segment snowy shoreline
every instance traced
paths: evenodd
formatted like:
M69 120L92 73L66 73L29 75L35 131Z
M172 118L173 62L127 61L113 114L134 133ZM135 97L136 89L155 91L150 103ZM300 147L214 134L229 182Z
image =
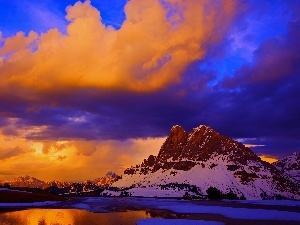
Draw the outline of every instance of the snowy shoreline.
M208 214L219 215L232 220L254 220L285 221L300 221L300 201L280 200L268 201L264 200L260 201L252 201L248 200L242 201L197 201L155 198L132 198L134 197L118 198L88 197L86 198L73 198L69 201L63 202L51 201L28 203L0 203L0 209L12 209L16 208L20 209L37 208L76 209L99 213L108 213L117 211L144 210L151 210L168 211L177 214L193 216L210 215ZM144 221L139 224L148 224L149 221Z
M24 203L0 203L0 208L7 208L20 207L24 208L33 207L41 207L53 205L60 203L59 201L42 201L44 202L40 202Z

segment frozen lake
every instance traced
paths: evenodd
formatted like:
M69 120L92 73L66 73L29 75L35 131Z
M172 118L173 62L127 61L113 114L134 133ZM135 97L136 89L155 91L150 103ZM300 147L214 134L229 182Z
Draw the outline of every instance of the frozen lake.
M34 225L64 225L72 224L81 225L85 224L94 225L102 224L115 225L127 225L136 224L140 225L157 224L170 224L174 225L189 224L217 225L226 224L253 224L257 225L262 224L299 224L300 220L300 201L197 201L193 201L170 199L141 198L73 198L69 201L65 202L48 202L44 204L27 204L27 205L15 203L8 204L0 203L0 225L19 225L23 224Z

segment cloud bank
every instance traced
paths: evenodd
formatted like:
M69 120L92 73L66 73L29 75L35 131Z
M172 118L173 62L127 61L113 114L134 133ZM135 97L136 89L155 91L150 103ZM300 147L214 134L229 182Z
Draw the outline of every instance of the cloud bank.
M0 70L0 84L2 95L12 92L12 87L27 95L48 92L53 92L71 89L86 88L116 89L136 91L150 91L164 88L168 85L180 81L183 71L191 62L201 59L206 53L206 45L217 42L232 19L234 12L234 1L219 2L215 7L211 1L204 0L200 2L179 0L175 1L147 0L143 1L133 0L128 2L125 8L126 19L118 31L110 26L105 26L101 21L101 13L91 5L90 1L78 2L74 5L67 7L67 13L66 18L69 23L66 36L56 29L52 29L45 33L39 34L33 31L26 35L19 31L15 36L2 39L3 46L0 50L1 63Z

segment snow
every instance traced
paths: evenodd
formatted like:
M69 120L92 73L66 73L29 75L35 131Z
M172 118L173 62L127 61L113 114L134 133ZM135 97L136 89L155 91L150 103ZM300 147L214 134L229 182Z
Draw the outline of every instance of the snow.
M95 203L103 202L107 202L109 199L110 201L110 199L98 197L89 197L84 199L86 200L83 202L90 203L94 203L97 202Z
M235 200L223 200L226 201L242 203L251 204L266 205L270 205L287 206L293 206L300 207L300 201L286 200Z
M89 210L90 208L91 207L87 204L81 203L77 203L79 204L74 204L71 206L77 209Z
M300 221L300 213L284 211L273 210L259 209L237 208L228 207L214 206L193 205L191 204L179 204L175 205L171 205L159 207L156 207L162 209L170 210L177 213L207 213L209 214L213 212L215 214L220 214L227 217L234 219L240 219L263 220L275 220L296 221Z
M275 166L275 167L281 171L282 171L289 177L293 179L297 182L300 182L300 172L299 168L300 158L300 153L298 153L294 152L292 155L285 157L278 161L272 164Z
M182 197L185 191L177 189L161 190L160 185L164 185L172 183L195 185L204 196L208 187L215 187L224 193L233 192L239 197L243 195L248 199L262 199L261 194L264 193L270 198L274 198L278 194L287 198L294 199L300 198L300 196L293 193L287 187L285 191L279 190L276 183L273 178L273 173L259 161L253 160L248 160L246 165L236 162L231 162L231 155L220 155L216 152L212 155L211 155L209 160L203 161L193 161L196 165L188 171L169 169L171 170L163 170L162 168L157 171L146 174L140 173L140 168L130 167L136 171L134 175L123 174L121 179L111 185L120 189L125 188L129 188L128 192L133 196L140 196L149 197L153 196L164 197ZM192 141L200 130L204 128L204 134L205 140L201 140L199 147L200 149L211 137L212 129L201 124L199 127L193 129L188 136L187 142ZM248 180L241 182L242 175L234 174L238 171L247 174L254 174L258 176L258 178L251 179L251 175ZM238 149L238 146L243 144L236 142L228 142L231 148ZM226 167L229 165L236 165L240 168L236 171L231 171ZM165 162L172 162L187 161L187 159L181 158L173 161L171 156ZM121 193L109 191L105 193L117 196ZM171 128L174 129L180 127L176 125ZM238 150L236 150L231 154L236 154ZM223 150L225 150L225 144L223 144Z
M176 125L172 126L171 130L178 128L183 128L179 125Z
M239 204L235 207L214 205L202 205L200 201L191 201L171 199L147 198L134 198L130 197L126 198L105 198L96 197L92 198L79 198L74 202L70 204L67 202L54 202L54 201L30 203L0 203L0 207L10 208L17 207L22 207L26 208L33 207L44 207L54 205L57 207L65 208L65 207L84 210L91 212L110 212L108 206L120 205L120 209L127 210L126 206L134 206L141 209L167 210L175 213L188 214L217 214L222 215L228 218L235 219L251 220L294 221L300 222L300 213L289 211L270 209L262 209L258 206L254 208L241 208L244 206ZM154 218L150 219L142 219L138 221L137 225L158 224L170 224L174 225L189 224L220 225L223 223L212 221L193 220L173 219L163 219ZM267 200L261 201L227 201L235 203L234 202L247 204L270 205L276 205L296 207L300 207L300 201L286 201L288 200L272 201ZM125 208L121 208L122 204Z
M40 207L44 206L53 205L59 203L58 201L45 201L43 202L24 203L0 203L0 207Z
M234 219L240 219L263 220L271 220L294 221L300 221L300 213L294 212L262 209L238 208L215 206L209 206L196 204L192 204L190 201L186 201L170 199L155 199L148 198L144 199L140 199L136 204L145 206L145 207L172 211L176 213L192 213L194 214L199 213L214 214L218 214ZM285 205L291 205L294 203L298 205L299 201L278 201L278 205L281 202ZM271 206L275 201L262 201L255 201L259 203L264 202L269 203ZM241 201L247 203L252 201Z
M137 225L154 225L152 224L159 225L223 225L224 223L212 221L196 220L192 220L176 219L167 219L154 218L150 219L142 219L137 222Z
M158 197L156 196L163 197L182 197L185 193L184 189L179 191L175 190L161 190L160 187L148 187L146 188L136 188L130 189L130 194L131 192L133 196L152 197Z
M171 199L143 198L132 198L89 198L80 203L71 206L75 208L87 210L93 212L97 211L102 212L106 206L121 201L126 202L126 205L135 205L133 206L143 209L167 210L175 213L192 214L218 214L233 219L256 220L269 220L276 221L274 220L287 221L300 221L300 212L294 212L270 209L250 208L235 207L212 205L201 205L201 202L195 201L190 201ZM238 201L242 203L273 205L278 205L299 207L300 203L299 201L287 201L283 200L279 201L264 201ZM143 221L138 224L155 224L169 224L178 220L170 220L156 221L152 219L148 221ZM179 220L178 224L184 224L184 223Z
M239 165L245 172L258 175L260 178L255 179L244 184L240 182L240 178L234 175L234 171L229 171L226 166L232 164L228 158L228 156L220 155L213 155L210 159L204 162L200 162L188 171L176 170L176 174L172 176L173 169L165 170L161 169L153 173L146 174L146 175L137 173L132 175L124 174L121 179L114 183L113 184L114 187L123 188L135 185L135 188L127 190L134 196L140 196L149 197L153 196L164 197L182 197L186 192L173 190L166 191L158 190L160 189L159 185L165 185L171 183L176 183L180 184L184 183L197 186L205 196L206 191L210 186L215 187L224 193L227 193L231 190L239 196L244 195L249 200L256 200L261 199L261 193L264 192L272 198L277 194L279 194L288 198L300 198L300 196L296 196L288 191L284 192L277 190L272 181L273 174L259 162L248 160L248 165ZM118 196L120 192L106 192L114 196ZM211 164L216 164L217 166L210 168Z
M30 193L31 195L32 192L18 190L14 190L7 188L0 188L0 191L6 191L17 192L26 193Z

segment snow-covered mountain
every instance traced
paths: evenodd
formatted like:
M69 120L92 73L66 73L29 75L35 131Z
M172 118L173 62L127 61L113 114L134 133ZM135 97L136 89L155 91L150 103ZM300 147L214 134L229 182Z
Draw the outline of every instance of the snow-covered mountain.
M35 188L39 188L43 189L47 188L51 186L55 186L59 188L63 188L66 187L71 186L73 182L63 182L57 181L55 180L50 182L46 182L30 176L26 175L27 176L19 176L11 180L0 181L0 185L9 184L9 186L14 187L22 187Z
M13 179L14 180L6 181L1 181L0 183L4 183L8 184L13 187L21 187L38 188L42 188L42 189L48 186L46 182L43 181L33 177L27 175L25 176L19 176Z
M106 195L120 195L144 196L181 197L186 194L199 196L206 195L206 191L211 187L216 188L225 194L230 193L236 194L239 197L246 197L246 199L285 198L296 199L300 198L299 191L292 180L282 174L282 172L272 165L260 159L256 154L239 142L233 140L218 133L209 127L204 125L199 126L188 133L181 127L177 125L172 127L170 134L162 146L157 156L151 155L139 165L133 166L125 170L121 179L112 184L113 187L103 193Z
M273 163L273 164L275 167L286 175L294 179L300 189L300 153L296 153L296 152L291 155L283 158L278 161Z
M109 186L121 177L112 172L109 172L104 176L91 181L77 182L64 182L56 181L46 182L30 176L20 176L12 180L6 181L0 181L0 185L8 184L12 187L23 187L36 188L47 189L52 192L63 193L72 193L76 194L86 192L90 192L96 190L103 189Z

